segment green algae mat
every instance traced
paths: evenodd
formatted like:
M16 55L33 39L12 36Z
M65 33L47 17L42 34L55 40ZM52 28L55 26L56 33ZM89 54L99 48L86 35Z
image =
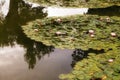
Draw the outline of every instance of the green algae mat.
M53 6L54 5L64 7L80 7L93 8L108 7L106 6L118 5L119 7L120 3L120 0L29 0L27 1L37 2L37 3L49 6Z
M89 50L87 49L91 48L99 50L103 49L107 50L109 49L113 49L117 47L120 47L120 18L118 17L99 16L95 15L87 15L83 16L77 15L76 16L62 17L50 18L38 19L34 21L28 22L26 25L22 26L24 33L30 38L36 41L42 42L46 45L51 45L56 47L57 48L65 48L72 49L79 48L85 50Z

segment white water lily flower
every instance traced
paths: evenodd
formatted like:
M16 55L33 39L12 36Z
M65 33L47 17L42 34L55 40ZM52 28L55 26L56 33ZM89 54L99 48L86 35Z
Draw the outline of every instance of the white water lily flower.
M55 21L59 22L63 21L59 18Z
M90 30L88 31L90 34L94 34L94 30Z
M58 31L55 33L58 35L62 34L62 32Z
M116 35L116 33L112 32L111 35L113 37L117 36Z
M92 37L92 38L96 36L93 34L91 34L90 37Z
M35 33L36 32L40 31L38 29L34 29Z
M108 62L113 62L114 60L113 59L109 59Z

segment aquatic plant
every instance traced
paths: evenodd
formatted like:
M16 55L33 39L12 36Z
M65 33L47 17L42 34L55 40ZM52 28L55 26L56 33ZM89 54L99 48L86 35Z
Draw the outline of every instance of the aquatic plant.
M120 5L120 1L118 0L27 0L30 1L35 2L45 5L50 5L54 6L53 5L60 6L64 7L62 6L69 7L87 7L92 8L105 7L115 5Z
M119 20L120 18L116 17L101 16L93 15L94 16L88 15L82 16L76 15L78 16L73 16L61 18L60 17L54 18L49 18L41 19L43 20L38 19L35 21L30 22L23 26L22 27L24 31L25 34L32 39L38 41L42 42L46 45L52 45L58 48L67 48L72 49L79 48L85 50L89 49L90 48L96 49L98 50L103 49L107 50L112 48L113 49L119 46L120 44L120 31L119 27L120 23Z
M41 19L43 20L38 19L35 21L30 22L23 26L22 27L24 31L25 34L30 38L34 40L42 42L47 45L52 45L58 48L80 49L88 51L90 49L97 51L99 51L104 50L100 53L98 54L95 52L91 52L93 53L88 52L88 55L90 56L86 56L84 60L83 58L81 61L77 62L73 70L68 74L64 74L60 75L60 79L65 80L110 80L119 80L120 78L120 66L119 68L120 59L119 61L120 55L120 51L119 53L120 45L120 18L118 17L113 16L113 17L104 16L90 15L85 15L83 16L77 15L75 16L64 17L60 18L61 17L53 18L49 18Z
M75 15L77 16L73 16L50 18L38 19L34 21L28 22L26 25L22 26L24 33L30 38L36 41L41 42L46 45L51 46L51 45L56 47L57 48L62 48L77 49L81 49L85 51L89 51L91 49L96 51L100 51L102 50L104 51L98 54L95 52L91 52L93 53L88 52L86 55L83 53L81 53L85 56L82 56L86 59L80 59L80 61L79 62L79 58L74 57L76 61L75 62L74 64L75 66L71 72L67 74L64 74L60 75L60 79L65 80L119 80L120 78L120 69L119 65L120 61L119 59L120 55L119 51L120 47L120 18L115 16L111 17L106 16L88 15L81 16L79 15ZM88 3L89 5L89 7L103 7L111 5L114 5L116 2L110 0L108 0L112 2L107 2L104 0L104 4L100 4L96 3L101 1L96 1L94 4L88 1L93 1L91 0L87 1L89 2L84 2L83 7L88 7ZM73 4L75 8L74 2L72 5L69 0L68 2L71 4L69 5L66 0L67 5L61 5L64 6L73 6ZM76 56L79 57L79 54ZM118 3L120 2L118 1L117 1ZM98 4L97 6L95 5Z
M120 64L119 64L120 62L119 57L120 59L120 54L119 49L114 49L116 50L110 50L105 53L96 55L97 54L91 53L89 53L89 55L86 59L82 59L84 60L78 62L75 66L73 70L68 74L61 74L59 77L63 80L119 80L120 78Z

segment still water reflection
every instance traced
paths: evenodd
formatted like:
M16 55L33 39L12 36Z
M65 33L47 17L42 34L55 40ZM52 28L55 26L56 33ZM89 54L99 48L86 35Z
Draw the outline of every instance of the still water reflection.
M71 55L73 51L71 50L64 50L56 49L52 46L45 46L44 44L37 42L33 41L26 37L22 31L22 30L18 24L20 24L19 23L13 20L13 21L10 20L16 18L14 17L8 17L4 24L0 26L0 80L58 80L58 75L62 73L66 73L70 71L71 69L71 62L72 60Z
M59 80L58 78L59 74L64 73L71 71L71 65L73 66L75 62L76 62L87 56L84 52L81 52L81 50L76 50L73 54L73 50L64 49L64 50L54 48L53 46L47 46L39 42L34 41L26 37L26 36L23 32L20 26L24 24L28 21L33 20L37 18L42 18L47 16L47 14L42 13L42 9L45 7L40 7L32 8L31 10L31 6L28 4L26 4L23 2L16 3L16 0L11 0L10 4L10 8L7 17L6 15L6 19L2 25L0 25L0 80ZM82 14L80 9L78 10L72 9L72 12L70 12L68 10L64 9L58 8L59 9L54 8L48 8L48 17L53 16L54 16L53 13L55 11L57 15L55 16L61 16L61 13L65 12L63 11L65 10L68 11L67 14L63 13L67 16L69 12L71 15L73 11L74 12L77 12L73 14L78 14L78 13ZM84 9L86 14L87 10L88 10L88 14L96 14L101 15L104 13L101 13L103 9ZM107 13L105 14L109 14L111 13L111 9L115 9L113 7L118 10L115 10L118 14L117 16L119 16L119 10L120 8L115 6L104 9ZM114 16L114 14L111 14L111 16ZM76 57L80 57L80 59L79 59ZM73 61L72 59L73 56ZM19 0L21 1L23 0Z
M58 76L60 73L64 73L68 72L71 68L70 67L71 60L70 58L71 56L71 51L65 50L55 49L50 55L46 54L40 61L37 61L37 63L34 69L28 69L28 67L25 61L24 60L25 51L23 47L21 47L18 45L17 45L12 48L13 47L8 47L2 48L2 53L0 53L0 80L58 80ZM70 54L68 54L69 52Z
M37 17L38 18L40 18L46 15L46 14L44 15L43 13L37 14L36 11L30 17L29 13L25 12L24 11L30 7L28 6L21 11L24 13L19 13L16 6L18 5L18 4L16 5L10 5L10 11L9 11L5 21L4 21L2 25L0 25L0 80L59 80L58 78L59 74L69 72L71 69L72 56L71 55L73 52L73 50L69 50L65 49L63 50L54 48L53 46L47 46L39 42L36 42L26 37L26 36L23 32L20 26L28 21L33 20ZM41 11L40 9L44 8L43 7L39 7L39 9L32 9L32 11L36 10ZM36 17L33 17L33 15L36 15ZM29 16L29 18L26 18L26 16ZM22 6L24 6L23 4Z

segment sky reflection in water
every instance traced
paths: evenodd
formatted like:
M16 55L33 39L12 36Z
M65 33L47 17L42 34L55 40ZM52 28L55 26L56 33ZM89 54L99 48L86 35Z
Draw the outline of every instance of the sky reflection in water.
M1 27L0 25L0 80L58 80L58 78L59 74L64 73L66 73L70 71L71 69L72 56L70 55L74 52L71 50L66 50L68 49L63 50L59 49L56 49L52 46L47 46L39 42L34 41L26 37L26 36L23 32L21 28L18 24L20 23L18 22L17 21L15 25L13 20L12 22L11 19L14 19L15 17L14 15L14 18L13 17L9 17Z
M50 54L46 54L46 55L42 57L40 61L37 61L37 63L35 67L33 68L35 69L28 69L28 65L24 60L24 55L25 51L23 47L21 47L18 45L17 45L12 48L13 47L7 47L0 49L0 52L2 49L2 53L0 53L0 80L11 80L9 79L14 80L58 80L58 78L59 74L69 72L71 69L70 65L71 63L71 57L72 51L66 50L55 49L54 52L53 52L49 55Z
M72 58L71 54L73 53L73 50L69 50L65 49L64 50L58 49L56 49L52 46L47 46L39 42L37 42L26 37L26 36L23 32L20 26L28 21L36 19L32 16L29 16L29 19L24 17L30 15L29 14L25 12L22 12L20 15L17 11L16 5L10 5L10 10L8 13L4 22L4 24L0 25L0 80L59 80L58 78L59 74L69 72L71 69ZM41 14L35 17L39 17L38 18L43 15L43 13L39 13ZM28 6L26 9L27 9L30 7ZM41 12L43 10L40 10L40 11ZM41 9L42 9L43 8L38 8Z

